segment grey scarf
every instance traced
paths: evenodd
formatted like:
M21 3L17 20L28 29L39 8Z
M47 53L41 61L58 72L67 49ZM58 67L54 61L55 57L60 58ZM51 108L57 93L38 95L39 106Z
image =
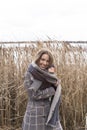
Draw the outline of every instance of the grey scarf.
M47 71L40 69L40 68L36 63L35 65L35 61L34 63L33 61L31 65L30 63L29 70L35 78L41 81L45 81L44 80L50 83L55 84L57 84L55 83L59 80L58 79L55 74L50 73L46 70Z

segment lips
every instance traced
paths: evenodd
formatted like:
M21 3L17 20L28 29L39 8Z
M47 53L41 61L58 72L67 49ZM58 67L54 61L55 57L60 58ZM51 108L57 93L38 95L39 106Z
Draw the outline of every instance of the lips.
M41 69L45 69L47 67L45 66L40 66Z

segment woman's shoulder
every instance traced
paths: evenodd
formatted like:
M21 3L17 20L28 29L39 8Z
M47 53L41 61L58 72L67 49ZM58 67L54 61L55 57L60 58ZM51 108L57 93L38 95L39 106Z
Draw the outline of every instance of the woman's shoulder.
M25 73L25 77L24 75L25 79L28 78L32 80L34 79L34 78L30 71L26 71Z

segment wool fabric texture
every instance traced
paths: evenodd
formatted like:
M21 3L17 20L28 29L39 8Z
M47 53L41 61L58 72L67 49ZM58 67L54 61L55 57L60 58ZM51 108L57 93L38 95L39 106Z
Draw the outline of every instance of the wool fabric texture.
M40 129L45 130L62 130L62 129L59 118L57 120L55 125L55 129L49 122L49 121L47 122L49 116L49 112L51 105L52 101L50 99L54 94L55 96L55 90L57 89L54 89L54 85L56 82L58 80L56 76L45 71L40 69L35 63L32 63L29 67L27 73L26 72L25 78L24 85L27 90L29 97L28 103L27 106L24 117L22 126L22 130L42 130ZM45 82L46 82L46 84L42 84ZM51 119L53 118L49 118ZM50 120L52 121L54 120Z

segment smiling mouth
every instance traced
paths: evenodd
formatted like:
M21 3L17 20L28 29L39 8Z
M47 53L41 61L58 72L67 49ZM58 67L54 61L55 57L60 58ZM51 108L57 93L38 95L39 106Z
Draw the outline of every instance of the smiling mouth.
M45 69L47 67L45 66L40 66L41 69Z

